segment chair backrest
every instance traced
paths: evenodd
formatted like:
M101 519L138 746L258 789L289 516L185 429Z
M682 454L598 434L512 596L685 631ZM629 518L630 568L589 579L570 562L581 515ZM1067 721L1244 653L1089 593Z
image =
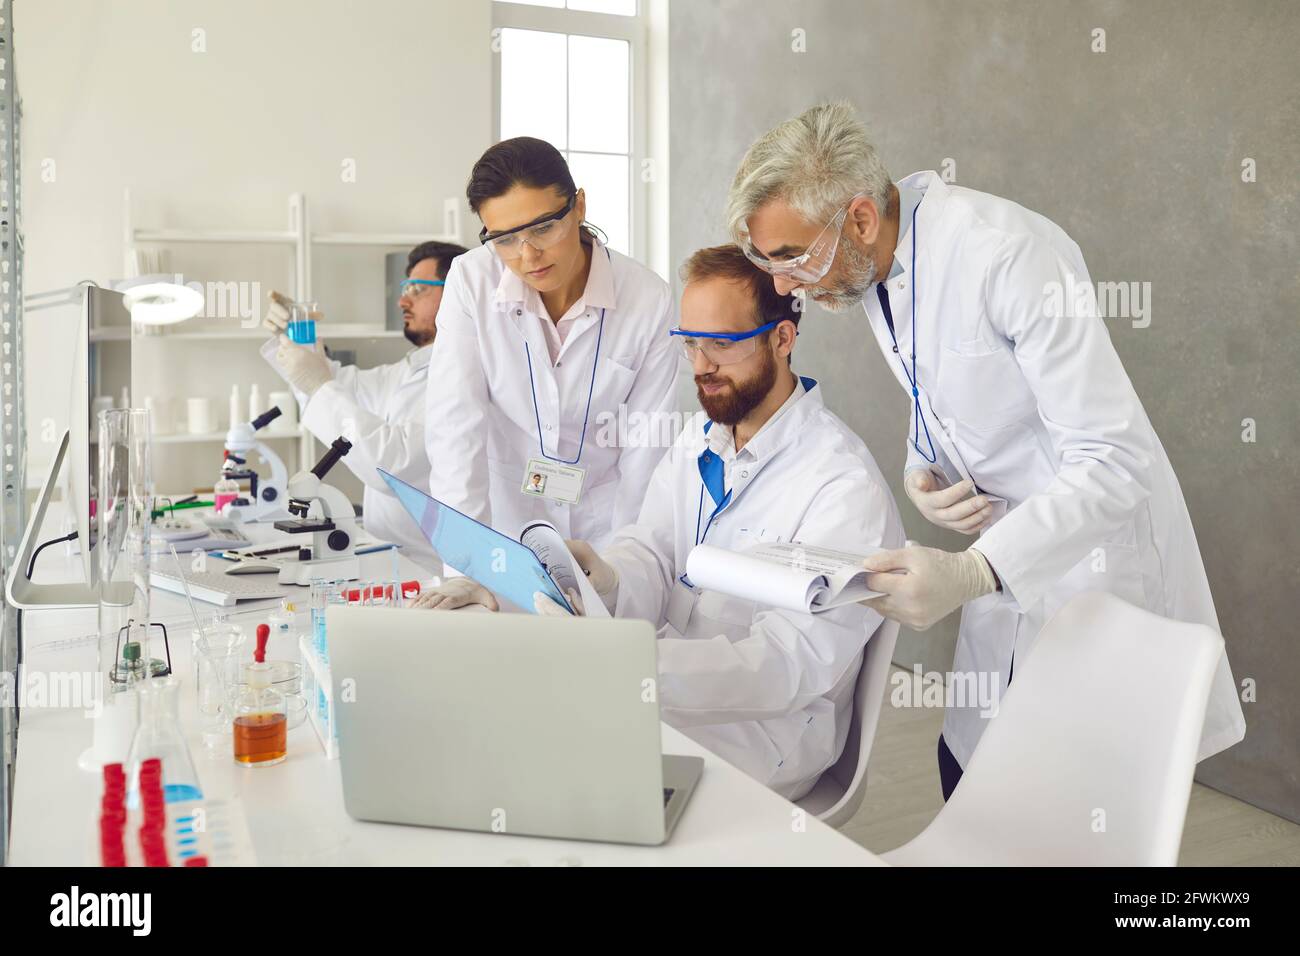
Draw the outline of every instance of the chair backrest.
M1107 592L1090 592L1075 597L1050 619L1025 661L1017 660L1012 682L974 752L956 791L925 833L899 851L892 861L992 865L1175 865L1211 683L1224 644L1220 635L1208 626L1172 621L1131 605Z
M881 707L885 695L888 675L899 632L899 623L885 620L867 642L855 689L851 722L844 748L839 759L826 773L843 792L832 806L817 815L829 825L837 828L850 819L860 806L866 790L866 771L878 724Z

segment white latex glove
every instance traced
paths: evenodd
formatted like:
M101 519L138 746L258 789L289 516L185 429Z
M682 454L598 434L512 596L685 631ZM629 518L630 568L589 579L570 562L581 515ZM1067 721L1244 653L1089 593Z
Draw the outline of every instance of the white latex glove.
M541 591L534 593L534 606L537 613L542 616L552 616L565 617L572 616L569 611L558 604L550 597ZM576 591L570 588L566 593L567 598L578 616L585 616L585 609Z
M862 562L869 573L865 584L884 596L860 602L884 616L916 630L924 630L967 602L997 590L998 583L987 560L975 547L956 553L920 546L910 541L906 548L876 553Z
M276 353L276 363L287 382L310 397L323 385L333 379L333 370L328 359L324 354L322 343L318 340L313 347L296 344L286 334L281 334L279 347Z
M616 569L597 554L587 541L572 539L566 542L581 570L587 575L589 582L598 595L604 599L616 591L619 581Z
M499 605L494 595L486 588L467 577L457 577L449 580L435 588L423 592L411 602L410 608L451 610L469 605L480 605L491 611L499 611Z
M925 468L916 468L906 473L904 483L906 493L921 514L931 523L943 528L972 536L988 525L992 518L993 505L985 496L974 494L974 483L969 478L949 487L946 481Z
M277 336L286 333L289 320L291 316L290 307L293 301L275 291L270 291L269 300L263 316L262 324L269 331Z

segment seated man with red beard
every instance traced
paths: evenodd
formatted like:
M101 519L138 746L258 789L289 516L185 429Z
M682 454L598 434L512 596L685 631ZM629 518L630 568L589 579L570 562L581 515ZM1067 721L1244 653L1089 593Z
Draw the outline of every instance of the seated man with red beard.
M700 542L736 551L764 542L798 542L854 552L865 545L895 549L905 541L894 499L864 442L826 408L816 381L795 376L790 366L800 313L792 296L780 295L734 244L697 251L684 266L680 329L674 330L693 366L702 413L694 417L654 471L637 523L621 529L601 555L581 540L569 543L598 594L615 616L647 619L659 627L659 699L664 720L790 800L807 794L844 748L864 645L881 623L880 615L858 604L813 615L780 610L692 585L685 573L688 554ZM542 598L538 611L563 613L558 607Z

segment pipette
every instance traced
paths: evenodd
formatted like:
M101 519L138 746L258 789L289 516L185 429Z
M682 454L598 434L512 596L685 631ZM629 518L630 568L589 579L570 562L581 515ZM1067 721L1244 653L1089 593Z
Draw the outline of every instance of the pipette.
M206 655L209 651L205 633L200 623L187 578L182 570L177 552L173 544L169 542L168 546L176 565L177 574L182 583L184 591L194 623L195 632L195 639L199 646L202 653Z
M71 650L95 644L99 638L98 631L72 637L34 643L31 647L32 652L59 651ZM223 610L227 619L247 614L265 614L274 609L275 605L271 600L251 602L252 606L236 609ZM160 622L166 624L177 623L168 619Z

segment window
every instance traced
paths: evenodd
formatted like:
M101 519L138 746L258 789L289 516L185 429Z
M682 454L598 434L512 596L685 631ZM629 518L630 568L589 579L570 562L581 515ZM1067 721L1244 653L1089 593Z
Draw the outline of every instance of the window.
M633 256L643 256L646 244L643 221L644 196L637 187L636 158L642 145L644 121L637 104L644 101L644 35L635 0L566 0L527 0L494 3L494 48L496 52L496 130L498 140L526 135L548 140L565 156L578 186L586 191L588 220L606 233L610 247Z

